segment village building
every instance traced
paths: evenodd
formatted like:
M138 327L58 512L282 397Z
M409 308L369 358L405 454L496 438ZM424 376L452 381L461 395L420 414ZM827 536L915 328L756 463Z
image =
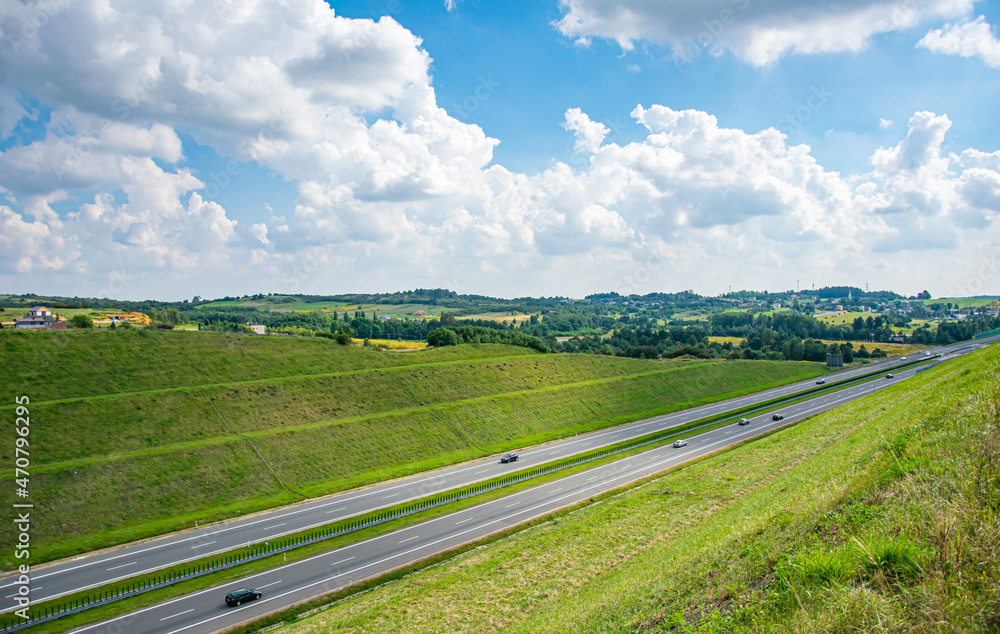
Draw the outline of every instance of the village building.
M15 318L15 329L35 329L52 328L57 321L55 317L51 311L40 305L29 310L25 317L19 318Z

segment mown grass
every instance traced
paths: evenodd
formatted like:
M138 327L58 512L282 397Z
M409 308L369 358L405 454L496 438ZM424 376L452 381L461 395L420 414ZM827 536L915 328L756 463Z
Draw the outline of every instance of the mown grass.
M27 395L35 402L48 400L182 386L191 386L285 376L400 366L443 361L534 354L533 350L491 344L451 347L404 355L379 353L371 350L339 345L327 339L272 337L210 333L182 333L147 331L113 331L37 332L0 330L0 406L12 403L15 396Z
M317 496L436 468L493 453L680 408L802 377L818 368L796 364L742 362L678 365L662 370L396 409L376 414L302 424L288 429L246 430L239 423L251 414L227 412L227 406L241 400L220 398L219 408L234 427L247 432L290 488L298 494ZM225 428L203 395L198 410L206 417L203 429L183 420L185 427L207 436L196 441L43 465L33 470L33 487L42 508L32 534L38 556L46 559L184 528L197 520L203 523L299 500L284 490L243 438L218 434ZM36 446L44 446L37 438L48 438L45 422L33 411ZM258 399L258 408L283 411L284 400ZM100 434L89 442L100 443L110 434ZM13 530L3 526L0 535Z
M11 395L40 387L35 382L51 373L57 380L38 395L31 390L31 499L40 510L32 531L35 561L49 560L217 520L438 467L497 452L660 413L821 373L817 365L740 362L648 361L587 355L541 355L506 346L476 345L395 355L338 346L327 341L241 336L122 332L112 333L26 333L0 336ZM251 437L293 492L286 491L244 438L231 434L220 413L236 432ZM38 373L25 379L18 372L32 350L39 355ZM0 455L10 465L13 447L3 446ZM11 526L0 526L0 536L14 538Z
M1000 627L1000 517L1000 389L994 372L1000 351L988 349L928 371L867 398L733 449L433 568L393 582L278 630L284 632L484 632L504 630L524 632L698 632L995 631Z
M36 461L38 465L108 454L106 438L115 438L115 454L230 434L210 402L208 397L239 432L293 427L317 421L329 421L481 396L650 371L683 367L685 362L663 361L657 362L588 355L520 355L488 359L424 364L370 370L350 370L333 375L304 375L210 386L200 389L120 395L113 398L82 399L65 402L35 403L31 406L32 417L43 423L32 433L44 452ZM13 447L0 447L0 458L13 457ZM368 353L376 359L383 355Z

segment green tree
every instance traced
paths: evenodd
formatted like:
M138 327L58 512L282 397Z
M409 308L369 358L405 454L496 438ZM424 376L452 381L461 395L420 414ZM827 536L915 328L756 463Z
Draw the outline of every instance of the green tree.
M440 328L430 332L427 336L427 343L433 347L438 347L458 345L462 341L452 328Z
M351 343L352 337L352 330L349 325L345 325L338 330L334 338L337 343L343 345L347 345Z
M852 363L854 359L854 354L853 345L849 342L840 344L840 352L843 356L843 363Z
M70 320L74 328L87 329L93 328L93 323L92 319L88 315L84 315L80 314L75 316Z
M439 322L441 327L456 326L457 322L456 318L454 314L449 312L442 312L440 318Z

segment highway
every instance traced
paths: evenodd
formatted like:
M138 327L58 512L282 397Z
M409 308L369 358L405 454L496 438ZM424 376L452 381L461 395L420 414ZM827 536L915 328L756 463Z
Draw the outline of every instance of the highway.
M749 426L730 425L688 437L688 445L680 449L667 445L553 481L387 534L242 579L238 584L229 584L190 594L108 621L74 630L93 634L124 630L134 634L159 634L202 633L222 630L365 579L418 561L432 555L522 523L668 469L742 441L801 420L888 387L913 376L917 369L893 371L894 378L880 378L832 393L822 394L799 404L775 408L752 417ZM240 585L262 591L262 599L235 608L224 605L224 595ZM956 350L944 351L938 362L982 346L981 341ZM782 421L771 420L773 412L785 415Z
M816 386L813 379L737 398L569 438L520 451L520 460L512 465L501 464L493 457L388 482L242 518L37 568L33 577L32 600L37 603L239 547L276 539L286 535L462 486L528 467L535 466L646 434L777 398L791 396ZM889 371L906 360L890 359L885 361L826 375L827 386L875 371ZM0 612L13 611L14 576L0 578ZM964 342L929 351L945 358L983 343Z

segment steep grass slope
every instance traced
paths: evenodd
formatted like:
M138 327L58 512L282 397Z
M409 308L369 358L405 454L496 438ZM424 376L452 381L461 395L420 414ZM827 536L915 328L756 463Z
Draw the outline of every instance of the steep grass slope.
M292 634L323 632L731 632L994 632L1000 629L1000 481L1000 348L994 347L928 371L867 398L689 466L401 580L393 582L278 630Z
M11 414L14 395L31 397L32 500L40 510L31 533L39 558L48 559L235 516L337 491L702 402L735 391L740 393L819 374L823 368L810 364L733 362L648 361L585 355L538 355L521 348L481 345L396 354L340 346L325 340L177 333L0 333L4 386L9 400L0 409ZM245 439L229 430L251 437L294 493L285 490ZM0 453L6 466L13 464L13 446L2 445ZM22 376L32 354L41 360Z

